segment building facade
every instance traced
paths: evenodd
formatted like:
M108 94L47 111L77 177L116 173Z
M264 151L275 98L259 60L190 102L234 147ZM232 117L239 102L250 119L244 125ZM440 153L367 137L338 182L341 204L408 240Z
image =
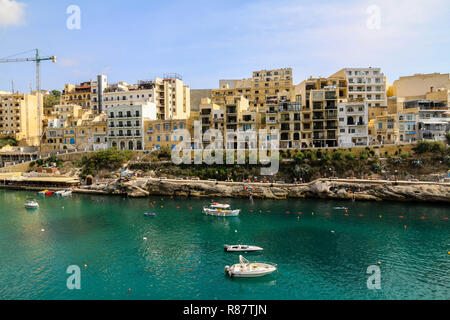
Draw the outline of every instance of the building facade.
M144 120L157 120L156 104L149 102L145 104L133 105L124 104L111 106L107 108L108 136L108 147L116 148L120 150L144 150L145 143L144 138L144 133L145 129L144 124Z
M40 139L39 135L43 126L39 119L43 119L43 111L38 109L38 96L18 93L13 93L9 94L0 94L0 137L5 137L10 136L17 140L20 145L29 146L38 146ZM41 105L43 105L42 95L40 95Z
M340 103L338 106L338 119L339 123L338 142L338 146L341 147L367 146L370 142L368 128L368 102L362 99L361 102L350 102Z

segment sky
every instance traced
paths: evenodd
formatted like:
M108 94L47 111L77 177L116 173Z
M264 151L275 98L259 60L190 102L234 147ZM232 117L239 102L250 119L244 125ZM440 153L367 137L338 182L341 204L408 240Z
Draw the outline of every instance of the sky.
M109 82L125 81L131 83L177 72L192 89L217 88L220 79L239 79L251 77L255 70L292 67L295 85L311 76L326 77L345 67L380 67L391 83L399 77L419 73L450 73L450 0L369 0L317 1L197 0L167 0L163 1L135 0L124 1L114 0L57 0L0 0L0 59L39 48L42 56L57 56L57 63L43 62L41 67L42 89L62 90L65 83L77 83L95 78L97 74L107 74ZM0 90L10 91L12 79L17 90L28 92L31 84L35 88L35 68L32 62L0 64ZM80 14L80 29L74 28L74 11L67 11L71 5L79 6ZM29 52L15 57L32 57L33 53Z

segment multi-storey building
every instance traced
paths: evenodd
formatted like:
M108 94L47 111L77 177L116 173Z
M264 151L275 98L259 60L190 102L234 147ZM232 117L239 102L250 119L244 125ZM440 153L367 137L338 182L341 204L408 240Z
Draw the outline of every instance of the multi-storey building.
M296 88L296 92L301 93L302 107L302 144L309 147L336 147L338 144L338 132L337 105L347 99L347 85L345 79L335 78L311 78L302 82Z
M399 114L391 114L379 116L371 122L369 130L371 134L371 144L387 144L410 143L416 141L418 137L417 126L417 121L418 117L415 111L407 111Z
M269 100L266 108L266 114L263 120L262 125L269 133L273 130L279 130L280 135L280 148L284 149L289 148L298 148L305 147L306 143L302 145L301 138L301 96L292 91L289 92L286 91L279 93L276 100L272 99Z
M331 78L345 79L347 84L347 97L348 101L357 100L355 101L367 100L368 104L368 113L369 121L380 115L384 115L389 113L387 110L388 103L387 96L387 90L388 86L387 79L380 68L344 68L332 75Z
M183 141L184 137L185 136L181 135L173 134L178 130L189 130L192 138L192 125L190 120L186 119L182 119L178 120L144 120L145 136L145 150L155 150L166 147L174 149L177 144Z
M42 128L42 124L39 119L43 119L43 114L42 109L38 111L38 99L37 95L33 95L17 93L13 93L9 94L0 94L0 137L10 136L16 139L20 145L35 146L39 144L40 137L39 136ZM42 95L40 95L41 101L40 105L44 104L43 103Z
M62 105L77 105L81 106L85 110L91 109L91 96L92 82L90 81L88 82L84 82L78 85L66 84L62 93L60 103Z
M145 104L133 105L126 104L110 106L107 110L108 120L108 147L113 147L122 150L143 150L145 145L144 136L144 120L157 120L156 104L149 102Z
M450 129L450 109L444 102L440 102L422 99L420 100L416 100L406 101L404 104L404 111L410 110L418 116L418 139L441 140L446 140L446 134Z
M362 100L359 102L354 101L352 102L339 103L337 112L338 116L339 126L338 145L341 147L366 146L369 144L368 122L368 102L361 99Z
M60 100L60 104L65 105L75 104L81 106L85 110L93 110L98 113L100 113L103 111L102 100L104 90L107 88L107 79L106 75L98 75L96 81L91 80L89 81L83 82L78 85L66 84L61 96Z
M284 69L262 70L253 72L252 78L237 80L219 80L219 89L212 90L212 103L219 105L224 107L236 98L243 97L249 101L249 107L256 112L256 117L255 121L258 126L260 125L264 126L263 122L268 104L277 99L279 93L284 92L290 92L294 90L292 72L292 68L282 68Z
M139 81L137 85L130 85L124 82L120 82L109 86L105 91L103 95L103 103L106 109L112 106L123 104L144 104L148 102L156 103L158 118L162 120L177 119L188 119L190 112L190 91L189 87L184 85L180 76L172 76L164 79L157 78L152 81Z
M432 73L434 74L416 74L412 76L408 76L400 77L398 80L394 81L393 88L393 95L399 98L404 98L408 100L419 99L425 99L428 92L432 91L439 88L450 89L450 74Z
M74 105L56 105L54 109L53 113L48 117L41 142L41 146L40 150L43 154L69 151L74 150L97 150L106 149L107 145L106 114L97 114L92 110L82 110L80 106Z

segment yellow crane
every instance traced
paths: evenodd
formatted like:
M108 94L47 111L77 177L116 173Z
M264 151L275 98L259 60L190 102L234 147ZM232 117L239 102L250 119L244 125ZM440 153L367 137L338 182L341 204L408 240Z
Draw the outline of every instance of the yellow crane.
M40 99L41 94L40 71L40 65L41 61L52 61L54 64L56 61L56 56L40 57L39 54L39 50L37 49L32 50L35 51L35 56L30 58L26 58L4 59L0 59L0 63L24 62L35 62L36 64L36 85L38 104L38 118L39 124L41 123L41 97ZM39 126L39 136L41 136L41 125Z

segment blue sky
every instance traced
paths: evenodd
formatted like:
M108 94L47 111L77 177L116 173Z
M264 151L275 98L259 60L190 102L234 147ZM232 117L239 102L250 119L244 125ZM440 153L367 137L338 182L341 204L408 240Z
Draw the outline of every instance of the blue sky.
M166 73L179 73L191 88L217 88L219 79L250 78L252 70L286 67L294 68L294 82L298 83L310 76L328 76L344 67L381 67L391 83L400 76L417 73L450 72L450 0L415 0L273 1L240 0L214 1L154 1L132 0L126 1L104 0L79 1L51 0L0 0L0 58L39 47L43 55L57 55L58 64L42 63L42 88L62 90L64 83L73 83L91 79L101 72L107 74L110 82L123 81L134 83L140 79L151 79ZM33 63L0 64L0 90L10 90L12 78L18 90L28 91L31 80L34 88L35 71ZM78 5L81 10L81 30L70 30L66 27L67 9L71 5Z

